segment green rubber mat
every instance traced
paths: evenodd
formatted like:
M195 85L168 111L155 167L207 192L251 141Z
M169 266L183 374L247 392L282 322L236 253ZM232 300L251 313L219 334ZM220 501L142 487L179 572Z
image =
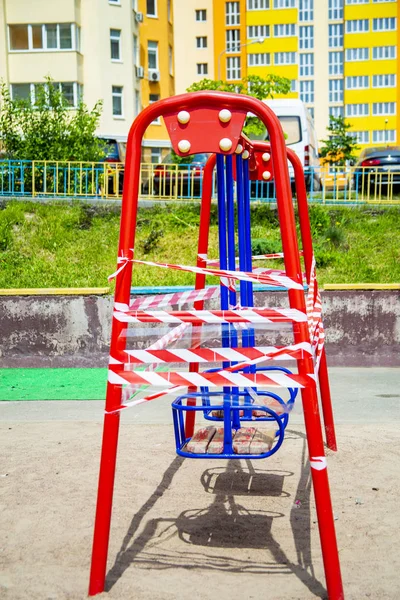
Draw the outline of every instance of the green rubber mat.
M50 400L101 400L105 399L107 375L107 368L47 368L13 369L0 369L0 401L21 401Z

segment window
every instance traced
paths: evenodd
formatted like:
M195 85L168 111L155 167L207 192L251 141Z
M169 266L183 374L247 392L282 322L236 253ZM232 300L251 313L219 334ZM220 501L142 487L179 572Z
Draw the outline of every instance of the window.
M333 52L329 52L329 75L343 75L343 52L339 51L335 51Z
M173 51L172 46L169 45L168 50L169 69L169 73L172 77L174 73L173 70Z
M398 0L372 0L373 3L378 3L391 2L395 2Z
M329 103L343 103L343 79L329 79Z
M123 87L121 86L112 86L112 108L113 116L122 116L123 114Z
M367 19L359 19L357 20L350 20L346 21L346 33L359 33L368 32L369 30L369 20Z
M227 80L236 80L241 79L241 66L240 57L227 57Z
M344 107L342 106L333 106L329 107L329 115L332 116L337 117L344 116Z
M135 92L135 115L136 117L139 113L141 109L140 102L140 94L139 90L136 89Z
M297 80L291 80L291 86L290 91L293 92L297 92Z
M351 49L346 49L346 61L350 62L359 61L364 61L369 59L369 48L349 48Z
M206 9L198 9L200 10L195 10L195 20L200 22L204 22L207 20L206 17Z
M135 66L138 66L139 64L139 56L138 37L135 35L133 35L133 61Z
M197 63L197 75L207 75L208 73L208 63Z
M160 95L158 94L149 94L149 103L150 105L160 100ZM159 125L161 124L160 117L157 117L152 123L152 124Z
M274 63L275 65L296 64L296 53L294 52L278 52L274 54Z
M289 145L299 143L302 139L302 129L301 124L300 117L296 116L280 116L279 119L286 136L286 145Z
M379 46L373 48L373 58L376 60L382 60L395 59L396 57L396 46Z
M300 54L300 69L299 73L300 77L309 77L314 75L314 54L312 53L307 53L305 54Z
M270 36L270 26L268 25L251 25L253 26L248 26L247 31L247 35L249 39L258 39L265 38Z
M247 0L247 10L251 11L252 10L264 10L269 8L269 0Z
M157 17L157 0L146 0L146 15L152 17Z
M396 130L376 130L372 132L373 134L373 143L382 143L395 142L396 140Z
M111 60L116 61L121 61L121 32L120 30L110 29L110 38L111 56Z
M296 35L296 26L293 22L292 24L282 24L274 25L274 36L277 37L291 37Z
M372 87L375 88L380 88L395 87L396 85L396 75L394 74L385 74L383 75L373 75Z
M350 77L346 77L346 89L364 89L369 87L369 76L348 76Z
M299 20L300 22L307 21L312 21L314 17L313 13L314 9L314 0L300 0L299 9Z
M394 18L374 18L373 21L373 31L391 31L396 30L396 18L392 17Z
M372 114L375 116L391 115L395 115L396 113L396 103L394 102L380 102L376 103L373 103L373 107Z
M158 69L158 42L154 41L148 41L148 68L151 69Z
M207 48L207 36L199 36L201 37L196 37L196 47L199 48Z
M343 24L332 24L334 25L329 25L328 29L329 35L329 48L339 48L343 46Z
M329 20L342 20L343 18L343 0L329 0L328 11L328 16Z
M274 0L274 8L277 9L295 8L296 6L296 0Z
M369 4L369 0L346 0L346 5L361 4Z
M300 49L314 49L314 26L299 26L299 45Z
M353 117L368 116L369 114L369 104L367 103L362 103L360 104L347 104L346 107L346 117Z
M240 25L240 2L226 2L225 8L226 12L226 18L225 25L230 26Z
M229 53L233 53L240 52L240 30L238 29L229 29L231 30L226 30L226 51Z
M9 25L9 39L10 51L35 51L58 50L72 50L79 51L79 27L74 24L68 23L61 24L41 25Z
M72 108L76 108L79 104L82 94L82 86L75 82L53 82L52 84L54 88L61 92L67 104ZM19 99L28 100L33 104L35 103L35 99L37 92L37 87L42 86L47 87L47 84L27 83L23 84L11 84L11 95L13 99Z
M155 148L151 148L151 163L153 164L157 164L161 163L162 159L162 155L161 148L157 147Z
M248 66L265 66L270 65L270 54L268 53L251 53L253 54L248 54Z
M370 139L370 136L369 131L352 131L348 133L355 139L355 141L359 144L368 144Z
M301 81L300 82L300 98L303 102L308 103L313 103L314 101L314 81L312 80L303 80Z
M312 119L314 119L314 113L315 115L314 107L308 107L308 110Z

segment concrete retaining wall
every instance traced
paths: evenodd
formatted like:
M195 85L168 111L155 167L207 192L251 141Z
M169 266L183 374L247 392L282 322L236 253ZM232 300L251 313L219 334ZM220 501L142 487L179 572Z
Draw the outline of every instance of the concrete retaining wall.
M80 366L103 366L107 365L112 298L108 296L27 296L0 296L0 367L29 367L52 366L57 367ZM327 338L327 351L329 364L349 366L400 366L400 291L326 291L322 293L324 311L324 321ZM257 306L286 306L287 296L281 293L257 293L256 298Z

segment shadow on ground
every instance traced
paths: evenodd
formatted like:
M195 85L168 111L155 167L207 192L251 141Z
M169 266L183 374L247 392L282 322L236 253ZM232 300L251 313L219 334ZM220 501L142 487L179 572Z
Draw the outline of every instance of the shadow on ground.
M176 457L166 471L154 492L134 516L112 567L106 578L106 591L110 591L129 566L134 562L136 567L157 570L182 568L191 570L218 571L261 574L294 574L317 597L326 599L326 589L316 578L311 558L310 511L311 478L308 461L305 435L289 430L291 435L303 438L300 477L294 498L302 497L301 512L294 503L290 512L290 523L297 554L297 563L290 561L271 531L275 519L286 518L285 514L278 512L245 509L245 497L253 496L290 497L284 489L285 478L293 476L293 471L266 471L257 469L251 461L246 461L247 470L243 470L243 461L229 460L225 467L206 469L200 477L205 491L213 495L213 500L209 506L184 511L176 518L158 518L145 521L145 517L167 490L183 462L182 458ZM229 556L229 549L253 549L268 550L272 559L267 562ZM181 543L171 548L166 548L166 542L177 537Z

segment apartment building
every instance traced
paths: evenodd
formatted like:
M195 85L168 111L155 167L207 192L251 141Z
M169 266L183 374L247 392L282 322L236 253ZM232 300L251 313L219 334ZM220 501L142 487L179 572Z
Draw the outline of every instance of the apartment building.
M98 99L103 100L103 110L98 130L99 136L125 141L133 120L143 107L161 97L174 94L173 68L172 4L167 0L43 0L0 0L0 76L10 87L12 98L30 98L34 103L36 85L43 82L45 76L50 75L60 88L72 109L76 107L81 97L90 108ZM160 127L154 123L147 134L144 144L144 155L151 154L151 149L165 146L165 135L160 135Z
M330 115L345 115L351 124L351 128L361 148L370 145L400 142L400 112L398 79L400 68L400 58L398 53L400 4L397 0L240 0L236 1L214 0L214 69L223 79L234 82L250 74L265 75L272 72L291 79L291 91L287 97L298 97L306 103L314 118L319 139L325 138Z
M177 94L184 93L191 84L205 78L214 79L217 75L214 70L214 27L213 0L174 0L174 38L175 60L175 89Z

